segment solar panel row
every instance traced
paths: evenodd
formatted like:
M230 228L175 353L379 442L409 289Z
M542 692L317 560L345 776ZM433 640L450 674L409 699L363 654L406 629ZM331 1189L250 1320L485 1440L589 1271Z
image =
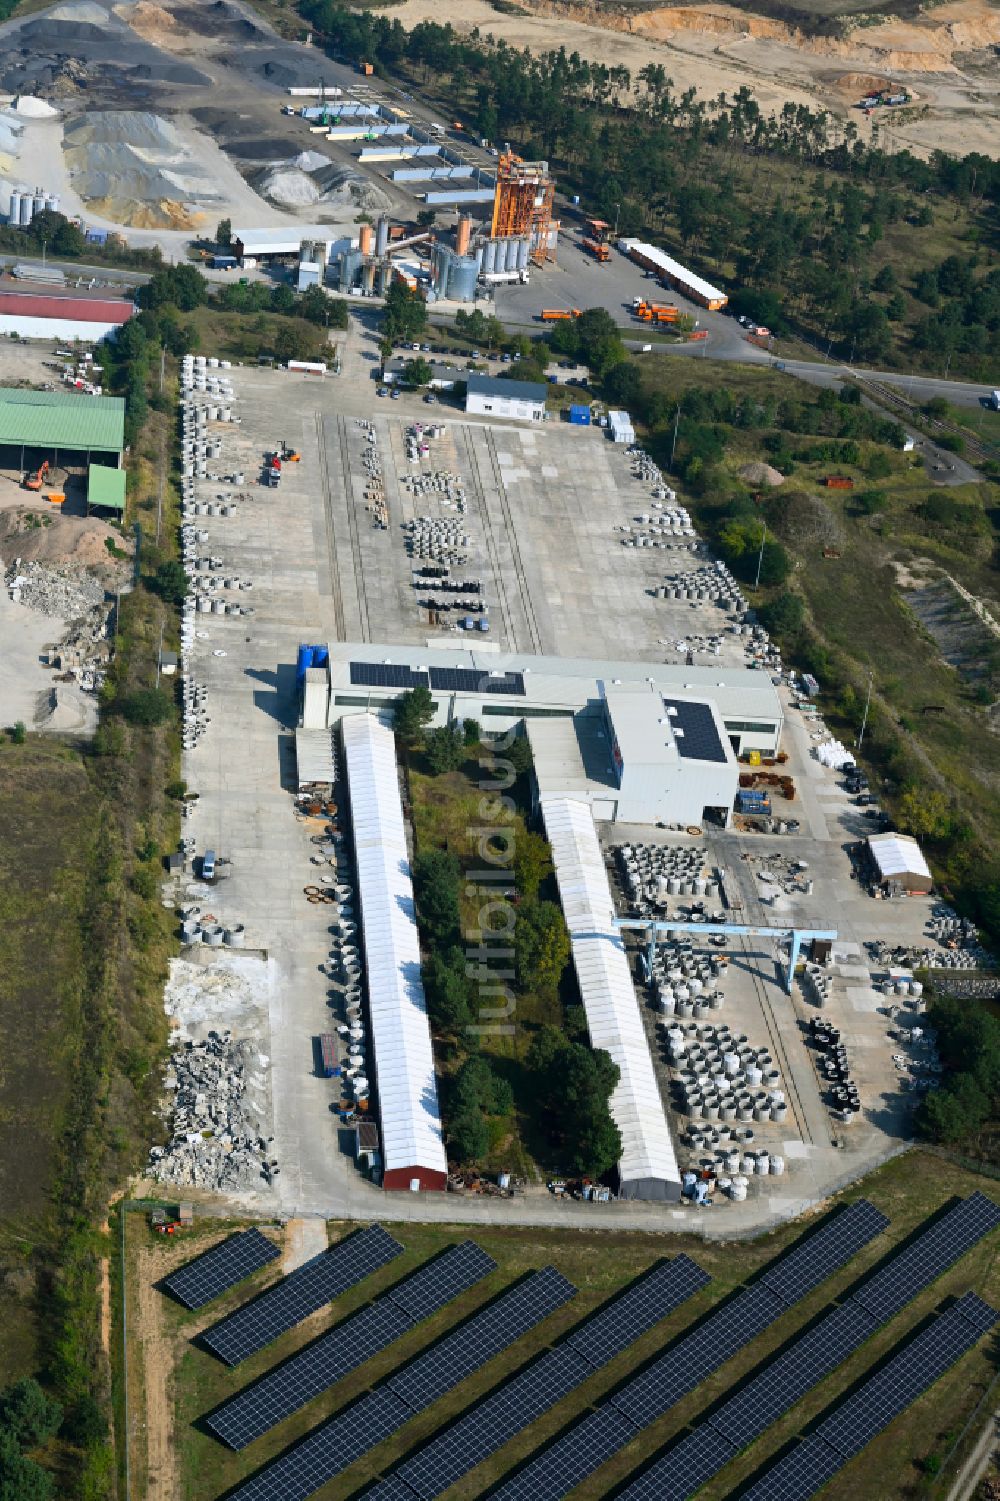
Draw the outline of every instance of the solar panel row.
M885 1308L892 1288L893 1313L911 1301L1000 1221L1000 1209L979 1193L957 1205L892 1259L842 1305L833 1310L694 1430L668 1450L624 1491L619 1501L684 1501L795 1404L819 1381L862 1345L892 1314L877 1316L867 1308L867 1289L876 1288L875 1306Z
M476 692L512 696L524 696L525 690L523 673L512 671L500 673L463 668L451 668L431 667L430 672L431 689L448 692Z
M352 662L349 665L351 683L355 685L377 687L396 687L407 689L418 687L428 687L428 675L426 671L417 671L405 666L388 663Z
M228 1238L166 1277L162 1285L189 1309L198 1309L279 1256L279 1248L254 1227Z
M719 763L726 762L726 753L719 735L711 709L707 705L683 700L664 699L664 703L677 738L677 748L681 757Z
M595 1410L607 1419L602 1425L592 1425L589 1417L578 1423L497 1490L492 1501L558 1501L616 1450L600 1455L595 1433L609 1443L616 1432L622 1448L639 1431L653 1422L800 1299L847 1262L885 1227L887 1219L863 1199L838 1213L816 1232L771 1266L773 1289L758 1282L715 1312ZM579 1443L584 1432L589 1436L588 1458Z
M833 1411L814 1433L772 1466L743 1495L743 1501L808 1501L830 1478L941 1377L964 1354L996 1324L1000 1315L971 1292L905 1344L901 1351Z
M697 1265L684 1255L653 1269L585 1322L561 1345L547 1353L436 1436L396 1472L394 1479L405 1482L412 1494L427 1501L440 1494L537 1419L710 1280Z
M243 1306L202 1334L204 1345L231 1367L264 1347L299 1322L401 1254L403 1248L379 1225L373 1225L346 1238L330 1249L313 1258L269 1289L259 1298Z
M216 1410L206 1420L207 1426L229 1447L240 1450L409 1331L495 1269L496 1262L472 1242L465 1242L452 1248L341 1323Z
M302 1501L394 1432L425 1406L430 1404L575 1295L574 1287L552 1267L545 1267L506 1293L392 1378L323 1425L232 1493L231 1501ZM447 1348L449 1358L442 1363L437 1354Z

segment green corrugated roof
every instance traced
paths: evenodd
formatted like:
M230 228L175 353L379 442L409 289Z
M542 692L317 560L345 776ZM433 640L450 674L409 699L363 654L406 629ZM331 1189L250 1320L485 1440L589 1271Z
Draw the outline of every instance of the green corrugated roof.
M21 444L29 446L121 452L124 446L124 400L116 397L94 397L63 392L41 392L19 389L0 388L0 443Z
M113 508L124 513L125 505L125 488L126 478L125 471L91 463L88 474L88 505Z

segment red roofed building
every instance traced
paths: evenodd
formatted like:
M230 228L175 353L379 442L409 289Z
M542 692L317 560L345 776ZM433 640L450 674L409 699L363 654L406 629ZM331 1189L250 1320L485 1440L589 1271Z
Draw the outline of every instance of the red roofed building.
M94 342L113 337L119 328L133 316L135 309L131 301L106 296L95 291L34 284L27 286L3 280L0 284L0 335L15 333L22 337Z

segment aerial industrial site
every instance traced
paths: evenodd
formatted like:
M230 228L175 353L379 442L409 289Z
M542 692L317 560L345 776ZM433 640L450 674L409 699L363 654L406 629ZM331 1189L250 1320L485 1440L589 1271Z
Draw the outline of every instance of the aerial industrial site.
M991 1497L995 1470L998 1021L996 916L997 484L1000 468L996 162L932 154L913 58L817 91L819 122L770 111L767 144L743 97L676 105L652 62L632 79L534 46L541 8L525 9L526 52L390 8L68 0L0 24L0 818L5 822L0 1178L11 1213L0 1240L0 1492L196 1501L630 1498ZM719 193L600 175L634 122L719 155ZM489 90L504 66L534 83L565 76L604 129L586 140ZM763 270L745 214L725 239L712 217L738 190L760 203L760 240L816 263L807 293ZM601 7L574 30L618 29ZM950 330L933 349L922 307ZM822 291L840 258L854 281ZM891 156L890 118L913 155Z

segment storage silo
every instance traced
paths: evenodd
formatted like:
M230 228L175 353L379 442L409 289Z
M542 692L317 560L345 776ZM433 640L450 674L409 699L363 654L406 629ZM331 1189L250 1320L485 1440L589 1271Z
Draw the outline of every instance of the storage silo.
M456 253L463 257L468 255L471 236L471 217L463 214L459 219L456 232Z
M360 225L359 236L359 248L364 255L371 255L374 243L374 231L370 224L364 223Z
M517 270L527 270L529 263L529 243L526 237L518 241Z
M339 284L341 292L347 292L354 284L357 273L362 263L363 259L359 250L352 249L344 252L341 258L340 267L340 277Z
M58 195L46 194L45 205L46 209L53 212L59 212L60 199Z
M374 288L375 263L369 259L363 262L362 275L362 286L367 295L371 295Z
M387 253L389 241L389 218L384 215L377 220L376 243L376 255L381 258Z
M432 252L432 286L442 297L447 295L447 289L450 265L452 255L448 247L441 244L436 244Z
M479 268L475 256L452 256L450 266L448 280L448 299L454 301L469 302L474 300L479 272Z
M475 249L474 255L477 265L480 271L482 270L484 254L484 250L482 244Z
M23 227L30 225L33 215L33 200L30 192L25 192L21 199L19 219L20 225Z
M499 242L491 239L485 243L482 267L483 273L487 275L494 273L496 266L496 261Z
M8 225L16 227L20 225L20 215L22 199L20 191L12 190L10 196L8 214Z
M506 272L511 273L517 270L518 247L518 241L512 237L506 242L505 253L505 264L504 268Z
M46 204L45 194L41 190L36 188L33 200L33 214L39 214L45 210Z
M384 261L377 264L376 270L375 287L376 295L380 296L385 295L391 280L391 267L388 262Z

